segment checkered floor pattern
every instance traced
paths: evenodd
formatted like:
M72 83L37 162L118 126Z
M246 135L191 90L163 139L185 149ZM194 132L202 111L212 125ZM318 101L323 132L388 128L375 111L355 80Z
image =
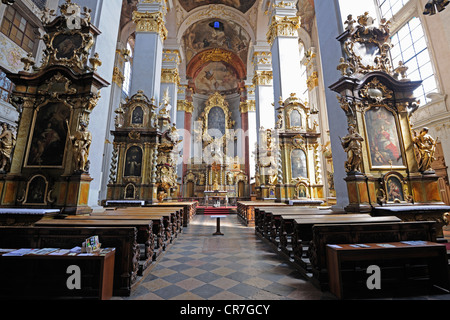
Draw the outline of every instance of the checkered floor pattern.
M225 236L215 236L211 235L216 231L216 219L202 215L197 215L164 255L155 265L132 293L130 297L113 297L113 299L134 300L312 300L334 298L330 293L323 293L305 279L293 268L282 259L266 244L254 234L254 228L245 227L238 220L237 215L230 215L221 221L221 231Z
M145 276L134 289L130 297L113 297L112 300L284 300L335 300L335 296L328 292L322 292L318 289L275 252L271 247L256 236L253 228L244 226L236 215L230 215L221 221L221 230L224 236L215 236L211 235L216 231L216 219L206 215L197 215L183 231L169 248L147 272ZM450 300L450 294L437 293L433 291L428 294L424 292L420 294L407 297L382 298L388 300L399 300ZM446 237L450 239L450 227L445 227Z

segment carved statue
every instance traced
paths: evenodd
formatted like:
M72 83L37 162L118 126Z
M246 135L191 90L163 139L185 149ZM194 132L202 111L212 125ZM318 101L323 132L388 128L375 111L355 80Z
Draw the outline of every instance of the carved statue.
M3 123L2 126L3 130L1 135L0 136L0 149L1 163L0 172L4 172L7 170L7 166L10 164L11 160L11 155L15 142L15 137L13 133L10 129L7 123Z
M76 169L74 170L81 172L86 172L87 170L88 158L90 146L92 141L92 137L91 133L87 129L87 124L84 122L80 122L80 130L75 133L75 134L70 136L70 140L72 141L73 149L73 156L74 164Z
M362 149L361 142L365 140L356 132L355 127L351 125L348 129L349 134L343 138L340 138L342 146L347 154L347 160L345 164L346 172L350 173L351 172L358 172L361 170L361 166L362 156L361 157Z
M414 134L413 141L417 147L420 155L419 166L419 171L424 172L428 171L432 171L431 165L433 161L436 148L437 141L432 138L428 133L429 129L425 126L418 135L416 131Z

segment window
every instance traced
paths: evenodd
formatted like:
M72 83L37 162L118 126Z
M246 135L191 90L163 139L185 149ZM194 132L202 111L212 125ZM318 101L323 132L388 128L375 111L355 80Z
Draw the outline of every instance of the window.
M47 0L32 0L32 1L40 10L44 10L46 5Z
M127 43L127 51L128 49L130 53L129 60L125 62L124 71L124 80L122 88L123 91L128 97L130 88L131 83L132 63L131 65L132 55L132 48L130 44L131 43Z
M380 13L382 17L386 18L388 20L392 18L409 0L378 0L378 5L380 9Z
M27 22L27 20L11 6L8 6L5 11L3 20L1 26L1 32L4 34L14 42L28 52L32 52L34 47L34 42L37 37L35 33L35 28Z
M5 101L8 102L9 102L9 98L12 91L13 85L11 81L7 78L5 73L0 70L0 99Z
M308 84L307 86L308 79L307 70L306 66L301 63L300 62L300 67L301 73L300 78L300 82L302 85L301 89L302 91L299 98L305 102L309 100L308 89ZM302 59L305 55L305 49L303 45L300 50L300 56Z
M414 93L415 97L420 99L420 104L423 105L429 102L429 100L426 95L437 90L437 85L432 64L423 29L419 18L412 18L396 33L392 37L392 43L394 46L391 50L391 55L394 68L397 66L399 61L402 61L408 68L407 74L409 79L413 81L422 81L422 85Z

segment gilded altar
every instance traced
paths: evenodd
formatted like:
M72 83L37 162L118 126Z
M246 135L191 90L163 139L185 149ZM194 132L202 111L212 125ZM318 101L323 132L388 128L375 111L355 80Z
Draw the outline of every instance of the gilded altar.
M194 144L199 145L202 149L202 159L191 159L192 161L186 165L186 169L183 179L183 196L187 198L204 198L208 192L214 192L219 191L227 193L227 197L232 198L243 198L249 196L249 183L247 174L245 172L245 165L241 163L241 159L235 155L236 149L235 144L237 139L235 128L235 121L233 120L229 105L224 96L217 92L209 97L205 104L205 106L198 119L199 127L195 128L193 134Z
M273 199L279 202L286 202L293 201L300 204L309 205L313 203L317 205L324 203L324 183L322 165L322 147L320 143L320 134L316 117L317 111L311 109L307 102L302 101L292 93L288 99L278 101L276 129L260 129L261 142L258 147L257 152L258 161L256 171L256 191L260 199Z
M43 14L42 21L45 33L42 37L45 47L42 63L38 67L31 55L21 58L25 70L15 74L7 73L8 78L16 85L10 101L20 113L17 137L9 168L1 177L1 206L9 207L59 208L64 213L71 214L88 213L92 210L88 205L90 182L88 159L92 137L89 128L90 115L100 98L100 89L109 85L96 71L101 62L97 54L90 55L96 38L100 33L90 22L90 12L86 9L82 10L77 4L67 1L60 6L61 16Z
M336 92L340 105L347 117L348 135L340 137L342 146L347 154L347 160L343 165L347 173L346 179L349 198L349 204L345 210L349 212L370 212L374 215L387 214L397 215L404 220L436 220L442 228L443 222L442 214L450 208L443 206L438 184L438 177L431 167L436 141L429 135L426 127L419 132L413 132L410 117L420 105L414 96L414 91L421 85L421 81L410 81L407 77L407 69L401 62L398 67L393 66L389 57L390 44L389 21L381 20L379 26L375 26L371 17L366 13L358 18L358 24L347 29L338 39L342 44L347 56L342 58L337 68L343 76L329 88Z
M114 137L114 146L107 192L107 200L119 200L128 201L141 200L150 203L161 202L173 195L177 188L176 159L179 140L176 127L171 123L167 110L168 101L165 97L159 109L154 99L149 99L141 90L135 94L126 99L126 103L116 110L115 129L112 133Z

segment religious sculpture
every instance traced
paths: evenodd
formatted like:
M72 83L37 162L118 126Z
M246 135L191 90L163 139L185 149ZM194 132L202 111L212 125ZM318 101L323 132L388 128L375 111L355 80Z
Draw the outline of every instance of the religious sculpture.
M92 137L91 133L87 128L87 124L84 122L80 122L80 130L69 136L72 142L73 150L73 156L75 171L80 172L86 172L88 168L88 159L90 146L92 141Z
M7 123L3 123L2 126L3 130L1 135L0 136L0 149L1 163L0 172L6 172L8 166L10 165L11 161L11 155L14 145L15 141L15 137L13 133L10 129Z
M417 147L420 156L419 163L419 171L424 172L428 172L432 171L431 165L434 159L434 155L436 148L437 141L428 134L429 129L426 127L421 130L418 135L415 131L414 134L413 141Z
M346 172L350 173L353 172L361 172L362 150L361 142L365 140L361 136L356 130L354 126L349 126L348 131L348 135L343 138L340 138L342 146L347 154L347 160L345 164Z

